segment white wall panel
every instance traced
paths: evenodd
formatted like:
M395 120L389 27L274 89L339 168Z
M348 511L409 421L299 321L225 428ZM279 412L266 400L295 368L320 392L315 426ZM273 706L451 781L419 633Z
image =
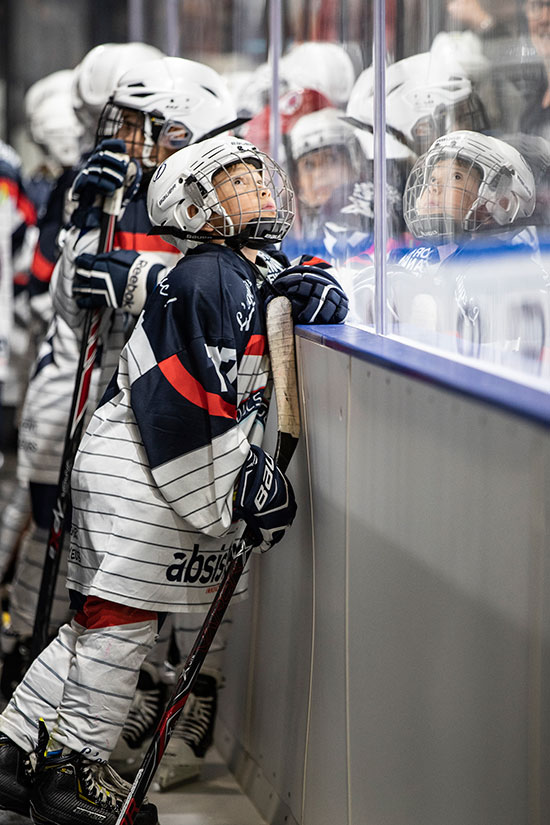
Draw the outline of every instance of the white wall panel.
M550 819L550 803L546 780L550 766L550 643L548 564L549 431L513 415L392 370L365 362L305 339L298 339L305 433L291 473L301 505L297 520L281 547L256 560L255 596L234 627L227 687L222 698L219 738L246 788L268 822L307 825L545 825Z

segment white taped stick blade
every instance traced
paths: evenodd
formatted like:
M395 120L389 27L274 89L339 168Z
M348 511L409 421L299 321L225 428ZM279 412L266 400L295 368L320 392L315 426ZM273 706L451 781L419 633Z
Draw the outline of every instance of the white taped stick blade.
M285 296L278 296L270 301L267 308L267 333L277 406L278 418L278 431L290 434L297 439L300 432L300 414L295 360L294 327L292 317L292 309L290 301Z

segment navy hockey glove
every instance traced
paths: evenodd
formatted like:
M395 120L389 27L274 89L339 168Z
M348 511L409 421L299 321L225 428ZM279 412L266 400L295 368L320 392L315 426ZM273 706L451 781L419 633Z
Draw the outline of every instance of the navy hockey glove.
M101 142L88 159L84 167L76 176L71 192L71 199L79 203L71 216L71 223L81 229L90 229L100 227L102 206L101 199L111 195L122 186L126 186L121 203L124 208L138 191L143 171L136 161L131 161L127 154L124 141L112 139ZM131 163L132 169L128 171Z
M346 317L348 310L348 298L335 277L328 272L321 263L314 265L299 264L285 270L273 281L273 288L279 294L285 295L291 302L294 323L307 324L332 324L341 323Z
M291 484L276 464L273 457L257 446L251 446L250 451L241 471L236 490L233 511L234 518L243 519L254 534L254 546L264 552L281 540L286 530L293 522L297 508Z
M111 195L117 189L123 186L130 161L124 141L115 139L109 139L101 142L91 154L84 167L78 174L75 179L72 190L73 194L79 198L81 203L85 200L90 205L97 195L106 196Z
M139 315L149 294L153 291L157 284L159 273L165 273L165 267L157 261L149 259L146 254L142 255L132 250L118 250L107 253L102 253L95 256L85 253L77 256L75 263L75 276L73 286L73 294L79 306L86 309L97 308L121 308L133 315Z

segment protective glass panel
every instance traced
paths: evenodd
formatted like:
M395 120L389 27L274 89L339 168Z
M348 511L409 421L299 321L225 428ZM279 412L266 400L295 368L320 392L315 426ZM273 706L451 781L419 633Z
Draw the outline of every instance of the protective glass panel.
M445 351L449 356L475 358L482 367L506 372L520 380L548 383L550 372L547 343L549 315L548 240L548 168L550 160L547 78L545 70L546 26L550 26L550 4L457 0L441 3L420 0L398 4L396 20L405 20L400 30L393 29L394 52L386 67L387 240L385 290L386 331L418 345ZM355 275L354 288L356 315L351 321L363 325L374 324L374 267ZM402 197L394 199L393 184Z

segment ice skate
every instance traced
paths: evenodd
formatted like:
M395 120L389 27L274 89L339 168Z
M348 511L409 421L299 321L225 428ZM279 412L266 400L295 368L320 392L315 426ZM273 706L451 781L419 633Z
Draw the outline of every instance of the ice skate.
M166 686L160 681L155 666L144 662L141 669L136 693L123 729L116 746L110 757L110 763L122 776L132 778L138 770L144 753L150 741L159 719L163 712L166 696Z
M154 778L153 787L154 791L163 791L179 784L193 780L199 776L206 752L212 743L217 703L217 682L214 676L199 674L191 695L189 710L181 716L175 728L171 739Z
M97 762L86 759L82 754L66 749L46 752L48 736L45 726L41 721L36 765L30 799L30 816L35 825L88 825L100 822L104 825L115 825L117 819L130 787L114 770L108 763ZM137 825L158 825L158 813L155 806L145 801L135 821Z
M25 753L21 748L4 734L0 732L0 809L12 811L24 816L29 816L29 804L33 779L33 770L30 756Z

